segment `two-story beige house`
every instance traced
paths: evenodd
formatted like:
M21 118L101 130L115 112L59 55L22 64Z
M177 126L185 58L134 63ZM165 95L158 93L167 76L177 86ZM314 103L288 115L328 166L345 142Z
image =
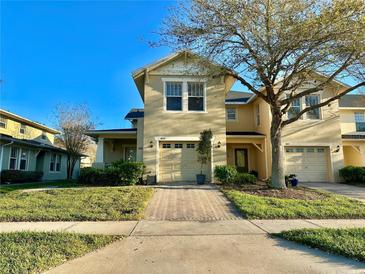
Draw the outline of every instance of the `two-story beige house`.
M265 179L271 176L271 162L270 127L271 115L269 105L251 93L231 91L235 79L227 75L216 77L209 77L200 63L196 63L188 52L178 52L135 71L132 75L137 88L144 103L144 109L132 109L124 118L131 121L132 127L127 129L94 130L88 134L97 140L96 166L103 166L119 159L143 161L146 167L146 175L156 176L157 182L194 181L195 175L200 173L200 166L197 162L196 147L200 132L206 129L211 129L214 135L211 162L203 171L212 182L215 165L233 165L242 171L257 171L260 179ZM345 165L364 165L365 155L365 100L363 96L347 95L340 102L336 101L320 109L306 113L302 118L284 129L283 134L283 143L285 151L285 166L287 174L296 174L301 181L335 182L339 181L338 170ZM288 115L292 115L309 105L316 104L344 88L344 83L333 81L331 87L321 92L297 100L293 103ZM316 75L313 80L305 85L312 85L320 75Z
M0 171L5 170L38 171L43 172L42 180L63 180L67 178L67 155L65 150L54 145L55 135L60 133L58 131L42 124L30 120L10 112L0 109ZM79 173L79 163L77 163L74 170L75 179Z

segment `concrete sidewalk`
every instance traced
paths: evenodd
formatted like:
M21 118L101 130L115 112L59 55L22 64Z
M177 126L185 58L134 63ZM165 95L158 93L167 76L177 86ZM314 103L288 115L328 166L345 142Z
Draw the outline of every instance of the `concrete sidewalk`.
M80 233L93 234L118 235L131 236L159 236L164 235L172 236L195 235L234 235L257 234L275 233L292 229L305 228L319 228L323 227L332 228L365 227L365 219L353 219L301 220L227 220L208 222L184 221L150 221L146 220L138 221L123 221L119 222L115 221L103 222L4 222L0 223L0 232L31 231L59 231Z

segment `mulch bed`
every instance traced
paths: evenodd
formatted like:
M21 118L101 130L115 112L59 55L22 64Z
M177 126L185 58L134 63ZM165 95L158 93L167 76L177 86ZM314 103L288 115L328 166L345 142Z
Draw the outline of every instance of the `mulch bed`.
M238 187L233 187L236 189L248 194L261 196L268 197L288 199L312 200L323 200L329 196L325 193L319 192L319 191L303 187L293 187L282 190L277 189L273 189L269 187L263 183L262 184L258 183L253 185L245 185Z

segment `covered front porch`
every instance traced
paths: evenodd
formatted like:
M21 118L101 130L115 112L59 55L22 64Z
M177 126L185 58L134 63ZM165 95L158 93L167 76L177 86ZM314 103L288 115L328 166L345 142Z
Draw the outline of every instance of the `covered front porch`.
M262 180L268 178L267 152L266 139L264 135L257 133L241 133L243 132L235 133L231 133L227 132L227 165L237 166L236 167L239 172L247 172L256 171L258 174L258 178Z
M138 161L137 150L137 129L116 129L114 130L96 130L88 132L89 136L93 137L96 142L97 146L96 155L96 161L91 166L101 168L114 162L119 160L132 161Z
M344 165L347 166L351 165L354 166L361 166L361 167L365 166L365 136L359 135L343 135L342 140L343 145L343 149Z

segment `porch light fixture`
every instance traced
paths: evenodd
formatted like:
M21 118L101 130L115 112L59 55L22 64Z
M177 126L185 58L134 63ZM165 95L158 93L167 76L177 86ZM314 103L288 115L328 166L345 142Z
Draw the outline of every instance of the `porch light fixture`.
M217 146L217 148L220 148L221 147L221 143L222 142L218 141Z
M150 141L150 148L153 148L153 141Z

